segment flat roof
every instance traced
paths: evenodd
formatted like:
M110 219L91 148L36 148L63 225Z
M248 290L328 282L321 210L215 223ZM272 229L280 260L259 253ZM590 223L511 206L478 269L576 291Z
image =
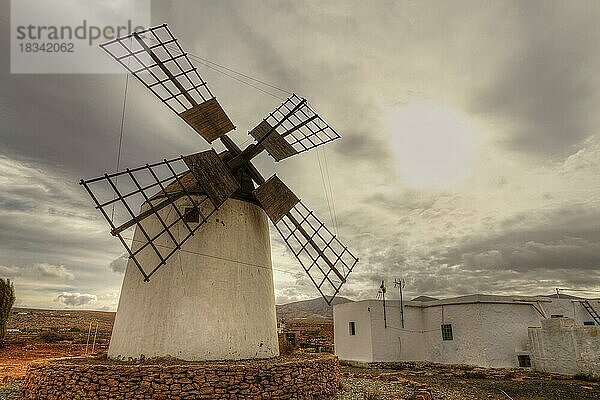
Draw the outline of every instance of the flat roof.
M404 305L410 307L419 307L423 308L450 305L482 303L511 304L529 304L539 302L548 303L556 300L571 301L580 301L569 298L560 298L545 296L524 296L512 295L514 296L498 295L474 294L443 299L422 301L416 300L404 300ZM381 303L381 300L369 299L335 305L335 307L344 306L360 303L371 302ZM394 303L399 303L400 299L388 299L387 302ZM586 299L595 301L597 299Z

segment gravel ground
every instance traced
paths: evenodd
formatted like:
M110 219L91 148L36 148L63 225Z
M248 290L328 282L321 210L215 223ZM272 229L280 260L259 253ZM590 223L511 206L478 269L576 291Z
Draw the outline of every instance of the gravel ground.
M20 386L19 382L13 382L13 383L0 387L0 400L20 400L19 392Z
M505 377L495 377L471 378L463 376L454 376L441 368L437 371L419 371L403 370L399 371L381 370L369 370L347 367L343 367L343 390L334 400L363 400L368 399L368 394L373 394L373 399L386 400L418 399L447 400L479 400L483 399L506 400L510 399L517 400L600 400L600 383L574 380L570 379L553 379L547 375L539 374L529 374L521 372L514 375L509 374ZM417 393L423 393L422 397L418 397Z
M563 381L552 384L545 382L534 382L511 384L504 382L488 382L474 381L463 384L459 382L446 382L441 385L432 385L425 389L421 390L405 386L401 383L381 382L365 379L345 378L344 383L344 390L334 400L364 400L368 398L367 394L374 394L376 399L383 400L391 400L412 399L418 393L430 393L431 399L440 400L474 400L489 399L506 400L510 398L499 390L504 390L513 400L585 400L600 399L600 388L596 386L582 389L579 385L567 384Z
M368 394L376 395L378 400L394 400L408 398L415 393L415 389L403 385L395 382L383 382L369 379L359 378L343 378L343 391L334 400L366 400Z

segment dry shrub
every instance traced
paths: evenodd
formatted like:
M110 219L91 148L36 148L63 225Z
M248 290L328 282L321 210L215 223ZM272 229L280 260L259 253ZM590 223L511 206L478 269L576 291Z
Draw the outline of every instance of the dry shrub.
M14 286L9 279L0 278L0 348L4 347L4 343L6 335L7 329L7 323L11 310L16 298L14 290Z
M43 342L50 343L60 342L61 341L72 340L72 336L63 334L53 331L44 331L37 335L37 339Z
M292 354L296 349L296 347L291 344L283 335L279 335L278 337L279 347L279 351L281 356L286 356Z
M600 375L587 374L583 373L580 373L576 374L572 377L576 380L580 380L592 382L600 382Z

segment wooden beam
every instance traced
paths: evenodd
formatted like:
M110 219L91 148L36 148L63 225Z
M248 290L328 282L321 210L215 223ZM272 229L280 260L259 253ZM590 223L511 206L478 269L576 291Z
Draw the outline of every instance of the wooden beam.
M178 199L184 196L186 194L182 191L171 196L169 196L164 200L150 209L146 211L141 213L134 218L115 228L111 232L112 235L115 236L121 232L136 224L157 211L171 204Z
M330 268L338 277L342 282L342 283L346 283L346 279L343 276L331 261L327 257L323 252L317 245L312 238L295 218L289 211L286 215L292 223L300 232L312 247L316 250L320 257L322 257Z
M284 137L287 136L293 132L301 128L309 123L315 119L318 118L318 115L316 114L314 115L291 129L287 131L282 135L280 136Z
M306 103L306 99L303 99L290 111L274 126L267 132L263 136L256 144L251 144L239 154L231 160L230 160L228 164L232 169L237 167L249 161L256 156L265 149L262 143L269 135L272 132Z
M134 32L133 35L142 47L150 56L167 76L178 89L186 98L190 102L192 106L199 105L188 92L184 88L176 78L175 78L170 71L164 64L139 36L138 32Z

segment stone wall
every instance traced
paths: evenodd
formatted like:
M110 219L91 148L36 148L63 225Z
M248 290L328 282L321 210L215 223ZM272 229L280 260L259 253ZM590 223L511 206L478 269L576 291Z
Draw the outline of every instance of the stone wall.
M304 399L309 400L326 399L336 394L340 385L339 363L336 357L328 355L293 359L282 359L228 363L153 364L133 364L80 360L35 363L29 367L23 389L23 400L75 400L102 399L121 400L146 399L150 400L173 399L226 399L230 400L259 399Z

